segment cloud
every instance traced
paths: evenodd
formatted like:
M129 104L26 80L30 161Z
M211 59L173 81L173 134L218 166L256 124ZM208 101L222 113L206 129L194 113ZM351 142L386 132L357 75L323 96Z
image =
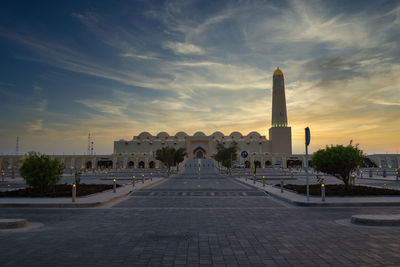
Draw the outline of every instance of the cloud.
M125 53L120 55L121 57L130 58L135 58L147 60L155 60L159 58L153 57L155 56L141 55L129 53Z
M176 42L166 42L163 44L164 48L172 49L171 50L176 54L185 54L183 55L190 54L194 54L201 55L205 53L205 51L200 47L193 44L188 43Z
M41 99L43 100L39 100L36 104L36 110L40 112L45 111L48 104L48 101L45 99Z
M26 126L28 132L34 133L43 131L43 120L35 120L37 121L29 122L27 123Z

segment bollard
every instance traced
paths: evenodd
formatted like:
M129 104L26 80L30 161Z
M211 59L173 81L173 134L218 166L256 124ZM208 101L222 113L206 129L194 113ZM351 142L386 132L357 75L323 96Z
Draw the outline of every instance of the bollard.
M283 188L284 180L282 179L280 180L281 184L281 193L285 192L283 190Z
M72 187L72 202L76 202L76 184L73 184Z
M382 176L385 178L386 178L386 169L384 169L383 172Z
M116 179L113 179L113 193L116 193Z
M361 177L362 179L363 177L363 171L360 171Z
M325 201L325 185L323 184L321 184L321 193L322 201Z
M132 176L133 180L132 182L133 186L134 189L135 185L135 176Z
M256 182L256 175L254 173L253 178L253 184L257 183Z
M263 187L265 187L265 176L262 176L263 182Z
M351 184L354 185L355 184L355 180L356 176L355 174L352 174L351 179L352 177L351 181Z
M372 178L373 177L373 173L371 168L369 171L369 177Z
M399 168L396 172L396 181L399 181Z
M2 182L4 182L4 179L5 173L3 169L2 174Z
M144 174L142 174L142 182L144 185Z
M152 171L150 174L151 175L150 178L152 182L152 176L153 178Z

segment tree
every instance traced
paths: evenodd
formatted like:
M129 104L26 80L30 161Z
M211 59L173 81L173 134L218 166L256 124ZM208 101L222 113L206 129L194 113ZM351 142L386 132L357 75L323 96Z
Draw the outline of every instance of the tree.
M325 149L321 149L315 152L312 157L312 163L311 167L318 171L326 173L334 176L343 181L346 187L349 187L351 174L357 167L361 165L364 157L363 152L358 148L358 144L354 146L352 145L352 141L350 141L350 144L346 146L340 145L332 146L334 145L328 146Z
M183 161L185 156L186 156L186 151L184 148L180 148L176 150L175 148L167 146L157 150L156 153L156 159L160 161L166 166L168 170L168 174L169 174L171 166L177 165L178 164Z
M237 143L233 142L229 147L225 147L222 143L217 143L216 147L217 151L217 152L214 158L224 166L229 169L231 168L233 162L231 161L235 161L237 158Z
M187 153L186 154L186 149L184 148L180 148L176 150L174 154L174 165L175 165L179 166L179 162L180 163L184 160L184 156L185 157Z
M58 159L51 159L49 156L35 152L29 152L27 158L23 161L22 165L19 170L21 175L29 186L39 187L42 194L50 186L55 186L59 181L62 177L64 167Z

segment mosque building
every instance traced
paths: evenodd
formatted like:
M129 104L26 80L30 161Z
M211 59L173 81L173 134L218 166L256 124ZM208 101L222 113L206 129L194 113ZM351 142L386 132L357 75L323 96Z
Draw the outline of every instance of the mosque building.
M288 124L285 94L284 77L281 70L278 68L274 71L273 78L272 105L272 118L271 127L269 130L269 139L257 132L251 132L246 135L236 132L226 135L218 131L210 135L207 135L200 131L191 136L184 132L179 132L172 136L165 132L161 132L154 136L147 132L143 132L129 141L121 140L114 142L114 155L126 158L122 166L135 166L135 162L149 166L155 164L155 152L159 149L167 146L186 149L187 157L193 159L212 158L217 152L216 148L219 143L228 148L234 141L237 145L239 154L244 151L249 156L245 158L239 156L238 161L243 163L247 168L252 166L263 167L275 164L280 164L286 166L287 159L291 157L292 153L291 130Z

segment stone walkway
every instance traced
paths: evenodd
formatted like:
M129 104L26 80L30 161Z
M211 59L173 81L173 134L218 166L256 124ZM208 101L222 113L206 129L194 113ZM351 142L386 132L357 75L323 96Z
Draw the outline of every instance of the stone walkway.
M199 178L195 177L178 177L166 180L152 187L137 191L112 206L93 209L0 209L0 218L26 218L28 221L42 223L43 227L23 232L0 232L0 261L2 266L383 266L400 266L400 228L385 228L344 225L337 222L341 220L349 220L352 214L399 214L399 208L311 208L295 207L274 199L257 188L232 179L219 176L208 176Z

